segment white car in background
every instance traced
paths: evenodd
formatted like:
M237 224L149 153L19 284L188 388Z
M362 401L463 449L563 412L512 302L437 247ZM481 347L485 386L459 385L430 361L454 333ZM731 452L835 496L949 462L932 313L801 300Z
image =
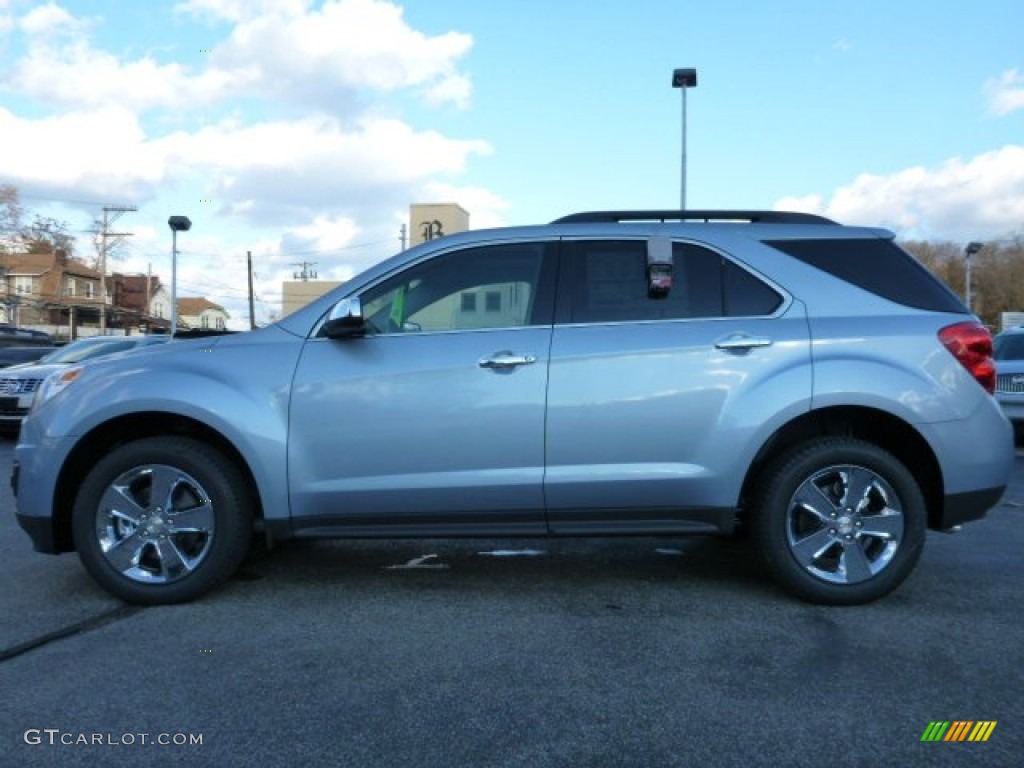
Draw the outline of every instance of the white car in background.
M35 362L11 366L0 371L0 430L16 432L29 409L39 387L48 376L68 365L85 361L94 358L137 349L143 347L166 342L171 338L167 335L138 335L134 336L101 336L78 340L58 349Z

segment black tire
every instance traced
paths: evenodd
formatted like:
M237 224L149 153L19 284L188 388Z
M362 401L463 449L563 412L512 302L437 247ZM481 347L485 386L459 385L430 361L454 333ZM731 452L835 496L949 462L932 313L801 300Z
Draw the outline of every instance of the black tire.
M199 597L230 577L246 557L252 534L252 515L249 493L241 471L220 452L199 441L182 437L154 437L123 444L99 461L86 477L76 497L72 517L73 538L83 566L104 589L128 602L148 605L181 603Z
M780 585L797 597L816 604L849 605L868 603L889 593L905 580L919 560L925 539L927 514L924 498L916 479L898 459L876 445L855 438L818 438L789 449L766 469L756 490L750 523L752 538L767 569Z

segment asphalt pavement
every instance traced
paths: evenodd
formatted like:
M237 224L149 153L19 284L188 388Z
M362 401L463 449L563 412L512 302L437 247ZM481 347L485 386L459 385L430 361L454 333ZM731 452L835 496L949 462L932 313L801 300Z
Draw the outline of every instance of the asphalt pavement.
M0 441L0 764L7 766L495 766L1020 766L1024 757L1024 557L1024 458L1019 458L1011 489L990 516L955 535L930 533L916 573L897 592L872 605L837 609L802 604L782 593L758 570L744 541L710 539L308 542L291 545L248 565L226 587L191 605L140 609L126 606L95 587L74 556L37 555L15 521L8 482L12 442ZM996 722L985 742L921 741L934 721Z

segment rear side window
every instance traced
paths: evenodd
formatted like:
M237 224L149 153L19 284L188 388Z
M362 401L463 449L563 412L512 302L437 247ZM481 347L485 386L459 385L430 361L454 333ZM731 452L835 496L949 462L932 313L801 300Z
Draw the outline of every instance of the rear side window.
M573 244L572 274L574 287L572 316L574 322L618 322L772 315L784 300L775 290L750 273L713 251L695 244L673 243L672 250L674 284L667 297L653 299L648 296L647 263L647 243L643 241L584 241Z
M875 238L847 239L769 240L764 243L795 258L876 295L905 306L930 311L967 314L967 310L957 296L913 257L890 240Z

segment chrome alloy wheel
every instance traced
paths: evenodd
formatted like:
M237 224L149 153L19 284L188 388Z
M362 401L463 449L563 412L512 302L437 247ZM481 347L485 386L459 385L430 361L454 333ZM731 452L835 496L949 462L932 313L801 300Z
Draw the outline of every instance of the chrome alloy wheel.
M103 558L124 577L136 582L152 584L167 584L187 576L204 560L210 551L214 536L215 522L213 504L208 493L196 479L178 468L162 464L144 464L122 473L110 484L100 498L95 517L95 533Z
M871 470L856 465L836 465L815 472L799 486L789 502L786 519L788 548L801 567L820 579L837 584L853 584L871 579L890 563L900 546L904 535L905 521L899 497L888 482Z

